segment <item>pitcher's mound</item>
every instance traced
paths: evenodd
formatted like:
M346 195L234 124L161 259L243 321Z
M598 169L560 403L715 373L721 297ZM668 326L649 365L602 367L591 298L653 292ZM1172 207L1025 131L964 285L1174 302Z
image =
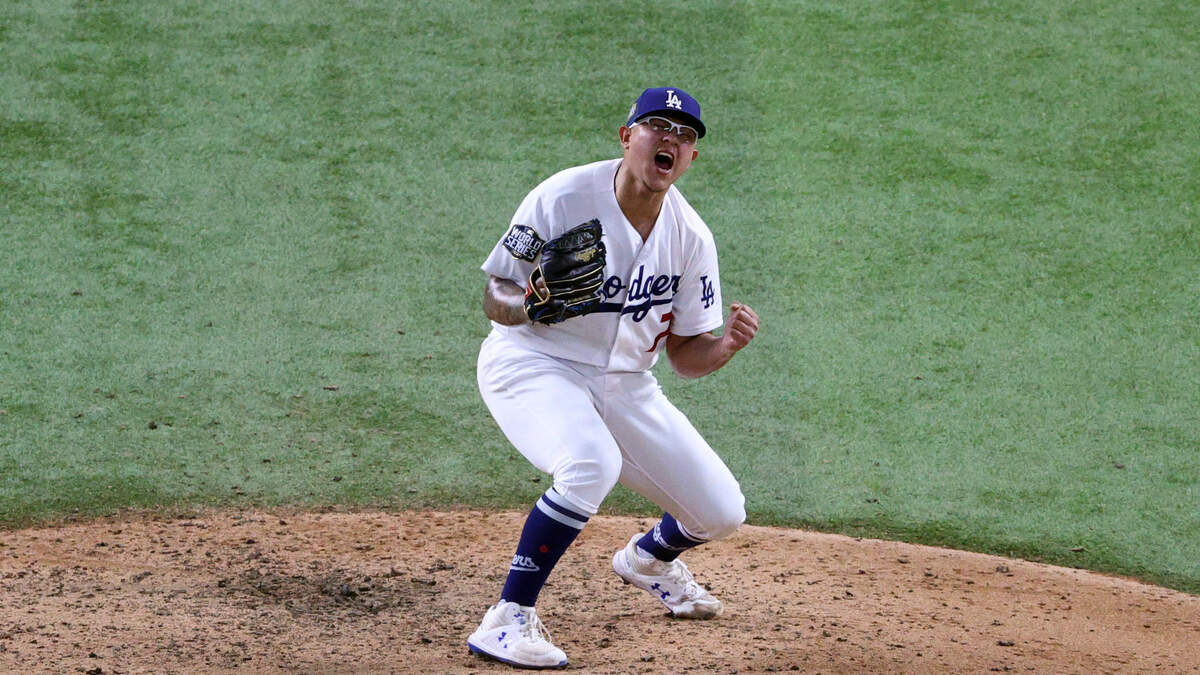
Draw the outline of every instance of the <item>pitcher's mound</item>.
M431 673L508 672L510 668L469 655L465 641L489 604L496 602L525 514L468 512L306 513L254 511L209 513L190 519L135 518L2 533L0 537L0 671L82 673L180 672ZM1200 672L1200 597L1111 577L1002 558L896 543L750 526L732 537L686 554L696 578L726 603L726 614L713 622L674 621L657 602L611 573L611 554L652 519L595 517L559 565L539 600L539 613L576 670L596 673L929 672Z

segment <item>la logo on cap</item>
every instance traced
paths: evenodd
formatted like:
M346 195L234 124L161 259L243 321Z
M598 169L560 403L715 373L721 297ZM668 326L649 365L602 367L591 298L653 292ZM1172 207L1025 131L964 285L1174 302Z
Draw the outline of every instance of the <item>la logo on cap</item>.
M677 87L646 88L638 97L629 112L625 126L630 127L648 115L667 113L673 117L677 117L698 132L698 137L705 137L705 126L701 119L700 105L684 90Z

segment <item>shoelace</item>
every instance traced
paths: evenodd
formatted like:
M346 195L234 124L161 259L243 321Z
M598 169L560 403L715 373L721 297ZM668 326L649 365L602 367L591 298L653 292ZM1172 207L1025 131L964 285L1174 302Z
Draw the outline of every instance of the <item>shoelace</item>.
M684 588L683 595L688 598L694 598L699 597L705 593L704 589L697 583L684 562L677 560L671 564L670 570L667 576Z
M534 640L542 640L552 644L552 639L548 630L541 621L534 610L530 610L527 614L524 614L521 624L521 631L527 637Z

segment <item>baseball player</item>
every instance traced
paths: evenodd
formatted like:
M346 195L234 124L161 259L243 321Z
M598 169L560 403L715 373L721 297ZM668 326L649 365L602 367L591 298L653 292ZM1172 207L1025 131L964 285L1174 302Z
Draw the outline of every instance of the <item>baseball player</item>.
M697 100L678 87L645 89L618 131L623 156L561 171L533 189L520 204L508 229L482 266L488 278L482 305L493 326L479 353L477 375L482 398L507 438L536 468L553 476L553 486L540 496L525 522L498 603L489 608L468 642L470 651L524 668L565 667L567 655L555 646L535 610L538 595L552 569L618 481L649 499L666 512L649 532L635 534L613 557L613 569L624 581L649 592L679 618L709 619L722 613L722 603L696 582L679 555L690 548L732 534L745 519L744 499L736 478L688 420L664 395L650 369L664 349L678 375L698 378L722 367L755 336L759 318L749 306L733 302L722 332L723 309L716 248L710 230L674 185L697 157L696 146L706 132Z

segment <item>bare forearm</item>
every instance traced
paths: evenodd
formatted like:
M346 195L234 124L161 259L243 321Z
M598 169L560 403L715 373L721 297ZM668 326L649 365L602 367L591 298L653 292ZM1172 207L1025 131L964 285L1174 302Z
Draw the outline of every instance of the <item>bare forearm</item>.
M674 369L681 377L688 378L702 377L719 369L728 363L732 357L753 339L758 329L758 317L752 308L740 303L732 303L731 312L724 333L720 336L709 333L685 337L674 335L668 337L666 345L668 356Z
M676 373L683 378L698 378L709 374L721 368L732 358L736 351L727 348L723 343L723 339L710 333L684 338L671 335L667 343L669 360Z
M490 276L484 293L483 308L486 316L491 320L501 324L510 326L528 323L529 319L524 307L525 290L510 280Z

